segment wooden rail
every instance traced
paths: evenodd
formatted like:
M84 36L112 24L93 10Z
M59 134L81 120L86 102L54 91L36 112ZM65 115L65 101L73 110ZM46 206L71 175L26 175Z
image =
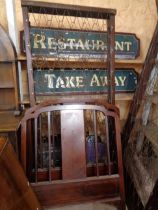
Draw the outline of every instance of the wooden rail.
M7 139L3 137L0 137L0 190L0 209L11 210L17 209L30 210L40 210L42 209L34 193L31 188L27 179L26 178L21 166L17 159L16 155L11 145Z

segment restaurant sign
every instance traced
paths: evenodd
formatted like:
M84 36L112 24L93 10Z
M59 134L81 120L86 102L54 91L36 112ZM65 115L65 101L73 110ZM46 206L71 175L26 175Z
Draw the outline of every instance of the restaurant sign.
M54 93L87 93L95 93L107 93L108 88L108 84L107 71L103 69L95 69L97 70L87 69L82 70L80 69L74 69L72 70L68 69L58 70L60 69L50 70L40 70L36 69L35 71L34 69L35 92L38 95L42 94L43 95L47 95ZM115 88L116 92L134 92L137 84L138 77L137 79L137 73L133 70L135 69L116 69L115 72Z
M46 55L50 57L58 56L62 58L68 56L74 58L74 57L79 58L83 58L98 59L106 57L107 49L107 33L102 32L86 31L63 30L46 28L30 28L30 36L32 55L42 55L40 56ZM118 59L135 59L139 54L140 46L140 42L138 38L137 38L135 34L119 33L115 33L115 57ZM23 44L24 47L24 41Z

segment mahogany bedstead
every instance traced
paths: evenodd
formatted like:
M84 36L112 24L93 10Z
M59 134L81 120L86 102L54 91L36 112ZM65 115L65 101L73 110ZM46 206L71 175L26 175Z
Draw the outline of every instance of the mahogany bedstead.
M64 205L76 203L100 200L102 202L116 204L120 210L125 210L124 185L121 143L119 121L119 112L116 107L103 101L85 100L80 101L62 100L56 101L47 101L32 107L26 111L21 123L21 162L25 172L35 191L39 200L43 206L49 206Z

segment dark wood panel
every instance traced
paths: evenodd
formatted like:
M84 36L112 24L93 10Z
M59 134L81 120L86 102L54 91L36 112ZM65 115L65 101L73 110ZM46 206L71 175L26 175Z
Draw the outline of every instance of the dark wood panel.
M20 209L27 210L34 210L38 208L39 210L42 209L26 178L22 169L19 163L12 147L9 143L6 138L4 138L0 137L0 190L0 209L11 210L16 210Z
M61 129L62 149L62 178L65 179L73 179L82 178L86 177L86 163L85 144L84 125L84 121L83 110L62 110L61 113Z
M80 180L72 182L73 181L69 182L57 181L56 183L48 184L41 184L36 185L34 184L32 185L35 192L39 200L43 206L50 206L68 204L87 201L91 201L100 199L111 198L117 197L119 192L119 180L118 176L113 176L113 178L111 177L103 179L103 178L97 179L93 178L85 180Z

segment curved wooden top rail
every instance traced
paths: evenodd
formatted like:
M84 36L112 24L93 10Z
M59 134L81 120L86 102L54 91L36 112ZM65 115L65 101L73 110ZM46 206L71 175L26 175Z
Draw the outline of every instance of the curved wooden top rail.
M115 113L119 116L120 116L120 112L118 108L114 105L110 104L104 100L86 99L55 99L53 100L48 100L34 106L30 108L25 112L25 116L29 114L32 114L33 113L38 109L42 107L53 105L66 104L89 104L102 106L106 109L110 111L116 112Z
M33 210L37 209L41 210L42 209L34 193L31 188L27 179L26 178L14 151L8 139L3 137L0 137L0 190L0 209L10 210L13 209Z

